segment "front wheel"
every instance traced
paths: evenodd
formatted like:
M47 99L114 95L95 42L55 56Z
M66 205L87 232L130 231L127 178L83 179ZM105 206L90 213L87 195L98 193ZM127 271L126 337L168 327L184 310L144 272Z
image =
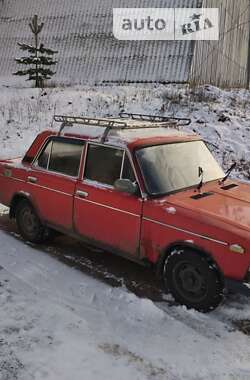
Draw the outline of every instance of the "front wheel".
M187 249L176 249L166 259L163 272L165 285L178 303L185 305L189 308L193 308L199 311L206 312L213 310L220 304L223 298L223 294L224 286L217 267L209 259L194 251Z

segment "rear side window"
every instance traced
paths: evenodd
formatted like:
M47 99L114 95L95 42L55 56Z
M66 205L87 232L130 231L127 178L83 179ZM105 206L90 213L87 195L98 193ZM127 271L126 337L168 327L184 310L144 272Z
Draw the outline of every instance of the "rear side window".
M72 143L57 141L53 141L51 153L49 163L48 170L57 172L76 177L78 174L80 163L83 145L78 143Z
M119 149L101 146L95 145L89 145L85 173L85 178L90 180L109 185L113 186L115 181L120 178L121 170L123 159L123 150Z
M35 163L36 166L55 172L75 177L79 176L78 175L82 153L84 142L71 140L62 139L62 140L51 140L40 155Z

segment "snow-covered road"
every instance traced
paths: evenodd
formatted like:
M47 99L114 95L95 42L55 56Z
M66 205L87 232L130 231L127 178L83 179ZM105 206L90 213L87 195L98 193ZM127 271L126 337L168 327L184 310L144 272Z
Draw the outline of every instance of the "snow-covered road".
M105 379L165 379L221 379L250 380L250 338L235 329L231 321L248 318L250 314L250 304L249 299L232 294L223 306L213 313L206 315L162 303L154 303L148 299L140 299L122 287L114 288L60 262L46 253L33 248L6 232L0 231L0 305L1 309L0 330L0 380L32 380Z

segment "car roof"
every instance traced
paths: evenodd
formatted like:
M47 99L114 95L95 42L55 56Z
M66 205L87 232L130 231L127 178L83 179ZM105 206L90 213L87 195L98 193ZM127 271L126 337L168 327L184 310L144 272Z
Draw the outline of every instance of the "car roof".
M91 120L102 120L106 126L89 125L85 125L81 119L79 124L75 123L70 125L64 125L64 115L57 120L62 122L60 129L46 130L38 135L28 150L23 160L28 163L32 161L37 153L38 149L44 144L49 137L64 137L80 139L86 141L104 144L108 146L120 147L124 149L127 148L132 151L133 150L148 146L160 145L168 143L194 141L201 140L201 137L189 131L181 130L175 123L163 122L152 122L147 121L126 119L126 122L122 123L121 119L108 118L106 119L88 119ZM108 129L110 122L114 123L112 128ZM72 117L65 117L71 120ZM76 118L77 120L82 118Z

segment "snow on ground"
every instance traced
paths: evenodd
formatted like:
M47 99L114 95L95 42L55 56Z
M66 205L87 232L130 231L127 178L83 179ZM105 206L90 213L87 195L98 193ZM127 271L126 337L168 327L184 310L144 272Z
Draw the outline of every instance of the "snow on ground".
M162 303L154 303L148 299L140 299L123 287L113 288L60 262L55 258L24 243L16 236L0 231L0 380L60 380L77 379L100 380L106 379L165 380L208 380L212 378L227 380L250 380L250 339L234 327L233 320L250 319L250 300L242 295L230 295L224 305L207 315ZM61 114L95 116L117 116L120 111L189 116L194 120L191 128L211 142L216 155L226 168L234 158L239 162L238 176L250 180L249 164L250 160L249 144L250 140L250 96L248 91L238 90L229 92L210 87L193 90L171 86L142 86L112 87L50 89L46 90L1 88L0 107L0 157L22 155L38 132L50 126L53 114Z
M250 351L249 338L233 328L228 321L231 317L246 318L250 312L250 306L247 299L235 300L209 315L203 315L194 311L188 311L180 306L171 308L145 299L140 299L123 288L112 288L62 263L42 252L36 250L4 232L0 232L1 247L0 252L0 305L1 309L0 328L0 380L51 380L86 379L90 380L117 379L159 380L198 379L221 379L250 380Z

